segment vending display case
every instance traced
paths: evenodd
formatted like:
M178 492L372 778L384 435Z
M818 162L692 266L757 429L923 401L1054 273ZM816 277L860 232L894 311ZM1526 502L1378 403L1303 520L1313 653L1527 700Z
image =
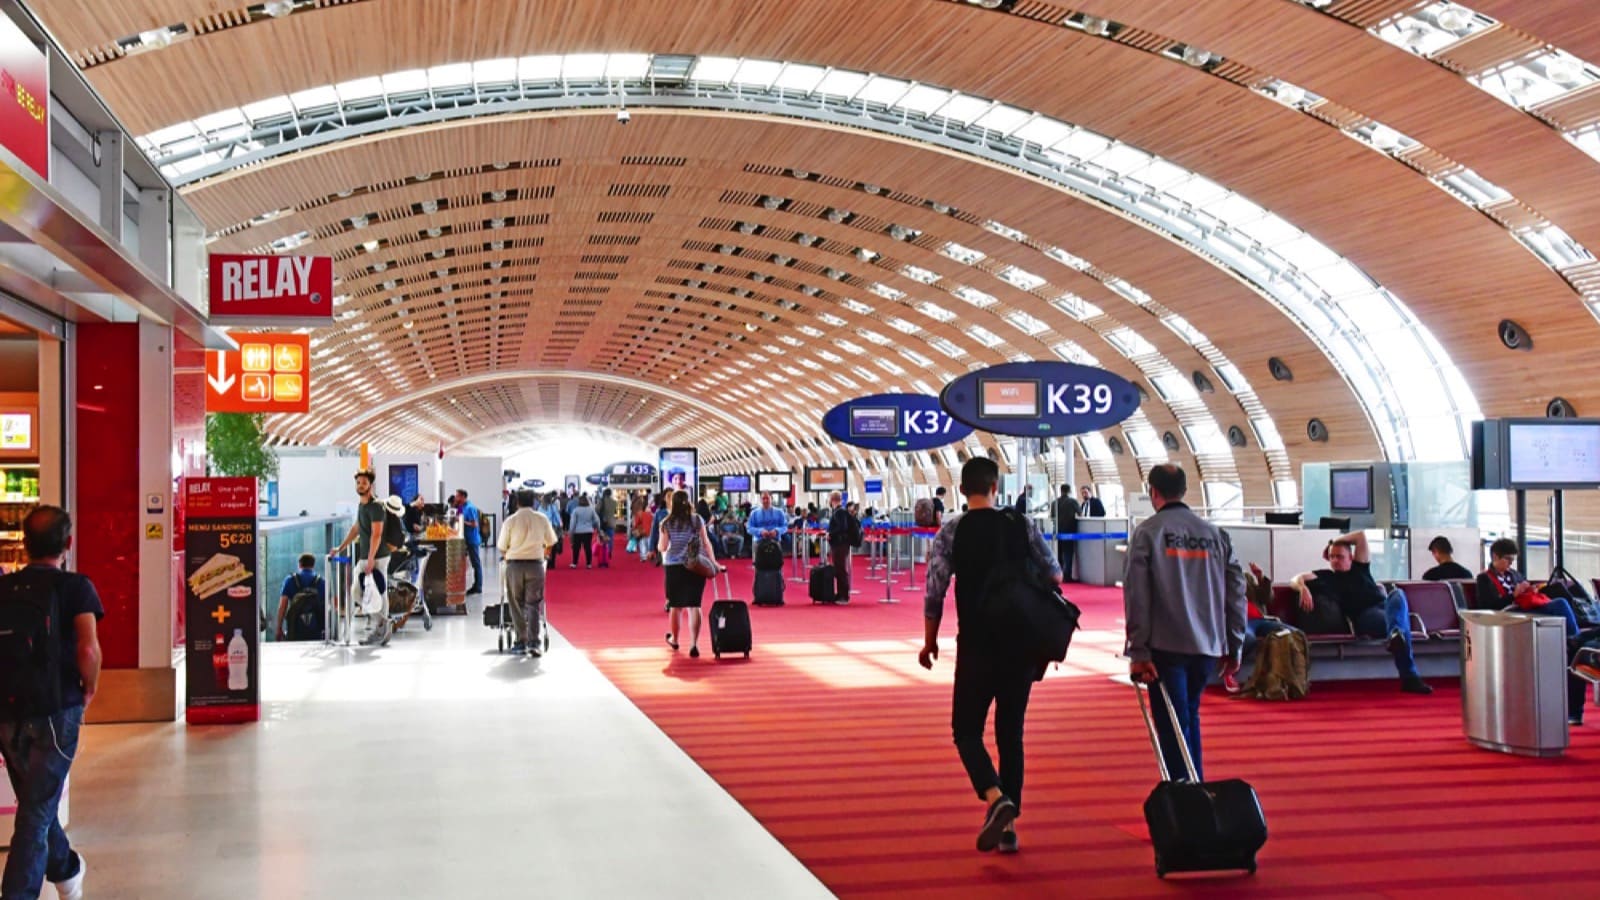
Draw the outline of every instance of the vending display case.
M27 563L22 541L22 523L25 516L40 500L38 463L0 463L0 572L9 572Z

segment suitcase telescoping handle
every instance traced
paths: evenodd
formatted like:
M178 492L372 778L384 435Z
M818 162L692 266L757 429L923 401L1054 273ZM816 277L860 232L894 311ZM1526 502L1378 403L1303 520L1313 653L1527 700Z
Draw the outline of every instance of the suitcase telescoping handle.
M1154 686L1159 690L1170 717L1174 733L1189 779L1193 783L1198 783L1199 779L1176 712L1164 685L1157 681ZM1171 776L1159 742L1159 738L1149 706L1145 698L1148 689L1142 689L1140 684L1136 682L1133 686L1136 693L1163 781L1172 781Z
M721 599L730 600L734 599L728 567L718 564L718 574L712 577L714 600ZM717 587L719 575L722 584L722 588ZM725 589L725 596L721 595Z

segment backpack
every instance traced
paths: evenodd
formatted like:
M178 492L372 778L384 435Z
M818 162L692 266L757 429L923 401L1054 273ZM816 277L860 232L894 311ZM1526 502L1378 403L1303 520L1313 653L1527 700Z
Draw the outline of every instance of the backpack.
M1296 629L1286 628L1270 634L1258 641L1256 663L1250 677L1241 688L1240 696L1263 700L1294 700L1303 698L1309 694L1309 646L1305 633Z
M1549 597L1563 596L1567 599L1581 625L1588 626L1600 625L1600 604L1592 599L1582 583L1563 568L1558 566L1552 572L1542 592Z
M62 644L60 635L58 590L64 574L58 571L50 573L48 583L41 582L38 569L26 569L0 579L0 720L13 722L56 714L62 707Z
M1004 510L1006 532L1005 543L1007 550L1002 561L1015 564L994 566L989 572L983 589L982 612L986 631L997 646L1008 648L1039 668L1037 680L1042 678L1049 662L1065 660L1081 611L1060 593L1059 588L1048 575L1038 571L1029 554L1027 520L1014 510Z
M852 549L859 549L863 546L864 534L863 527L859 519L852 516L849 519L849 526L848 541Z
M324 601L318 590L323 584L323 579L317 575L309 585L302 581L298 572L296 578L297 590L290 600L285 621L286 640L296 641L324 639Z
M924 498L917 501L914 507L914 526L924 528L938 527L937 515L932 498Z
M404 547L408 541L402 520L391 513L386 512L382 535L383 542L390 551Z
M784 565L784 556L779 542L769 538L758 542L753 553L753 560L755 568L759 571L781 571Z

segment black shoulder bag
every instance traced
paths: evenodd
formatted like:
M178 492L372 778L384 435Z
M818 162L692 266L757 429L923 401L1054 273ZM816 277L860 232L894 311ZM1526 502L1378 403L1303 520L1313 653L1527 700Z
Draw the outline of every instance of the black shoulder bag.
M1081 614L1077 606L1065 598L1047 572L1040 572L1029 551L1029 535L1026 521L1013 509L1003 513L1006 529L1004 563L991 569L984 589L983 610L987 631L999 646L1013 648L1029 663L1038 665L1040 679L1048 663L1064 661Z

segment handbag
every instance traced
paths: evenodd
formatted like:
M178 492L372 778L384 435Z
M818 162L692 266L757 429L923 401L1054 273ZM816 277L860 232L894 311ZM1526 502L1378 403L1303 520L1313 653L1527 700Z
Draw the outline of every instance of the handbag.
M703 578L709 579L715 577L719 570L717 563L706 551L701 536L703 529L703 523L696 517L695 521L696 529L690 539L685 552L684 567L690 572Z
M369 574L364 573L360 578L362 585L362 593L359 603L358 610L360 614L367 615L379 614L385 610L386 601L376 584L376 579Z

